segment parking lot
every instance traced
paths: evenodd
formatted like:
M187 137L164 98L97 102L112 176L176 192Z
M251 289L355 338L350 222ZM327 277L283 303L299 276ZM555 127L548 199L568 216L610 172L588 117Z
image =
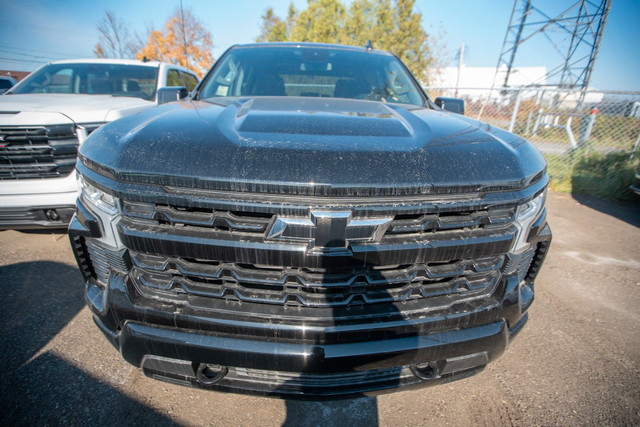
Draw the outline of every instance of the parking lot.
M170 425L369 425L586 425L638 425L640 421L640 202L620 203L551 192L548 202L548 216L555 238L536 286L536 300L530 311L530 321L504 355L479 375L446 385L367 398L332 402L303 402L218 393L172 385L147 378L138 369L125 363L94 325L83 300L83 284L65 234L0 231L0 291L1 329L0 424L12 425L103 424Z

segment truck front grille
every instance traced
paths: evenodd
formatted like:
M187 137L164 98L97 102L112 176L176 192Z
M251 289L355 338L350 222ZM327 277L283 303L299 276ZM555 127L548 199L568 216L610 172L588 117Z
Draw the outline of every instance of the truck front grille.
M0 180L28 179L41 178L51 178L67 176L73 171L76 160L78 141L74 125L57 125L53 126L17 127L0 127Z
M192 295L226 300L308 307L330 307L397 302L427 298L440 301L431 305L440 307L463 298L473 298L486 295L492 291L497 282L499 270L503 262L502 256L473 260L469 259L442 263L429 263L386 266L353 267L344 269L276 267L157 256L137 253L131 253L137 284L143 293L159 293L176 297Z
M130 202L126 201L123 205L124 211L127 216L139 220L145 220L151 224L156 225L160 224L175 227L196 227L204 229L209 229L263 234L274 215L266 213L245 213L241 211L231 211L167 205Z
M143 220L152 225L169 225L175 227L194 227L204 230L216 230L263 234L271 222L278 216L274 213L262 212L249 212L222 210L125 201L123 204L125 215L138 221ZM387 236L430 233L444 231L478 229L501 224L511 223L515 218L515 206L486 209L463 210L410 214L397 214L394 218L385 234Z
M221 209L222 203L213 203L210 208L194 202L195 207L178 203L154 204L124 199L123 217L118 226L121 239L129 251L133 267L129 274L138 293L149 298L170 300L181 304L207 306L206 300L240 303L246 312L246 304L264 304L288 307L346 308L358 306L418 303L425 309L446 307L465 301L485 299L495 291L503 274L506 257L515 236L515 206L497 206L493 208L477 208L470 204L460 207L420 206L398 213L396 205L378 206L373 210L366 206L312 207L293 205L274 211L273 204L255 202L248 205L233 203L233 209ZM350 210L358 220L366 220L368 216L390 218L384 232L371 241L347 243L343 251L333 247L325 253L309 251L312 245L302 241L273 240L271 228L279 217L302 218L310 210Z

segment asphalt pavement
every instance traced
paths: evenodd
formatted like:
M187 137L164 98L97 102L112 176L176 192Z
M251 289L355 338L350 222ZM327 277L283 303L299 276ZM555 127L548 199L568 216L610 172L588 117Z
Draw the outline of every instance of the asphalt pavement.
M96 328L83 301L83 283L65 234L0 231L0 425L209 425L312 426L487 425L640 425L640 199L627 204L550 192L547 215L555 237L549 255L536 284L536 300L530 310L530 321L502 357L476 376L446 385L367 398L327 402L304 402L228 394L188 388L148 379L136 368L126 363Z

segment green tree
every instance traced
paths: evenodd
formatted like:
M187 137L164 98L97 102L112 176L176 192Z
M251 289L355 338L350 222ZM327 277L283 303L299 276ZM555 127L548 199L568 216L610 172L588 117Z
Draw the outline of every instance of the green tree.
M295 21L290 36L293 41L331 43L339 43L343 42L344 32L344 25L346 17L345 9L340 0L308 0L307 8L300 13Z
M289 36L287 31L287 27L285 22L275 15L272 7L269 7L261 17L262 21L262 26L260 35L255 40L259 42L271 42L284 41L288 40Z
M441 61L435 61L433 52L429 45L429 36L421 24L421 14L413 11L415 0L353 0L348 8L339 0L308 0L307 8L298 13L291 4L287 19L282 19L276 16L272 8L268 8L262 18L263 23L261 33L256 41L300 41L349 44L363 46L370 39L374 47L392 52L399 56L418 78L426 83L430 82L428 72L431 65Z
M376 34L377 17L376 16L377 11L376 4L370 0L354 0L351 4L345 24L344 31L345 41L347 44L361 46L366 44L368 40L375 41L379 40L378 34Z
M262 21L261 33L255 40L259 42L276 42L289 41L292 28L298 15L293 3L290 3L288 11L288 15L286 20L283 20L276 16L272 7L269 7L261 17Z
M383 48L397 54L409 68L415 72L417 76L423 76L427 71L433 60L432 58L433 54L430 50L428 42L428 35L421 25L421 14L412 12L415 0L396 0L391 9L393 14L388 20L388 27L392 28L388 33L388 39L383 39ZM388 0L384 1L388 4Z

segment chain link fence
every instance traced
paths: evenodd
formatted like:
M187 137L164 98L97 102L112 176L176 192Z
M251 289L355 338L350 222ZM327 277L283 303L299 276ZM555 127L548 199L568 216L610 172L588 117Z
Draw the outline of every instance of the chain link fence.
M640 170L640 92L572 91L544 88L518 88L502 89L474 88L427 87L427 91L432 99L440 96L461 98L465 100L466 115L508 130L525 138L535 145L547 159L552 189L624 199L633 197L628 189L635 173Z

